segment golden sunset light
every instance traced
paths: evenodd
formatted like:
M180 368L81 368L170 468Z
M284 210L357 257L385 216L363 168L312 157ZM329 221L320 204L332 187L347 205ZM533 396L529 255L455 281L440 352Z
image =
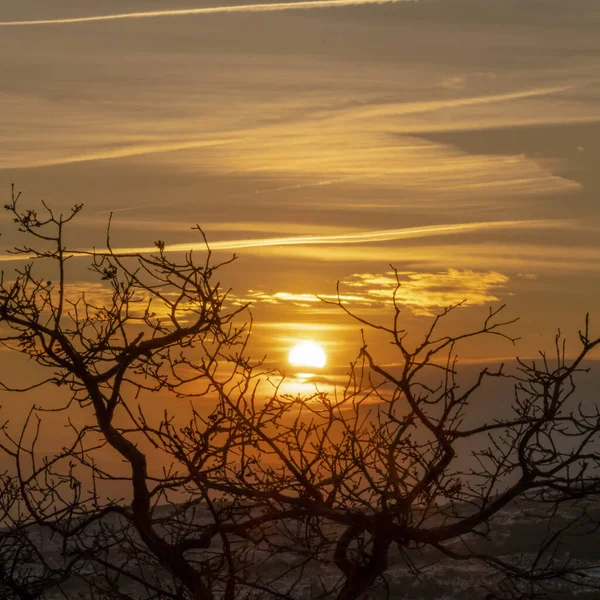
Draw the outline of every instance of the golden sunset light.
M299 367L307 367L320 369L324 367L327 361L325 352L320 345L312 341L302 341L293 346L289 353L288 360L291 365Z
M598 600L600 594L600 0L0 0L0 462L0 600L376 600Z

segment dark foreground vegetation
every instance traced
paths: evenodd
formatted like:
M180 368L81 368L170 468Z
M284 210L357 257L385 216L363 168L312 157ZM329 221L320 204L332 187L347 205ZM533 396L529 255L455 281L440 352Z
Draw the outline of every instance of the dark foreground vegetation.
M5 350L24 355L35 379L21 386L3 372L3 403L35 398L23 427L3 426L1 448L6 469L0 484L0 598L179 598L183 599L286 598L445 598L594 598L600 593L598 538L600 476L598 444L600 413L597 400L574 393L587 356L600 340L591 336L586 319L576 355L569 359L560 336L551 354L533 362L519 362L516 371L484 369L467 384L458 377L456 355L465 340L492 335L511 339L513 320L503 319L502 309L491 310L473 330L450 334L444 325L458 305L444 310L418 340L403 330L401 307L396 305L386 325L368 322L338 301L339 307L368 331L387 336L397 352L397 367L383 367L365 341L344 388L303 398L282 394L279 377L246 354L250 330L245 309L230 303L208 249L201 264L191 254L170 256L160 240L153 255L119 255L108 248L101 252L79 252L66 247L65 233L82 206L63 217L45 206L38 212L21 206L15 193L6 208L26 239L15 271L3 273L0 289L0 334ZM100 294L78 290L71 265L85 261L105 290ZM507 383L503 414L491 419L480 407L497 381ZM150 408L175 396L190 398L189 416L183 424L171 413ZM38 447L49 423L60 423L54 450Z

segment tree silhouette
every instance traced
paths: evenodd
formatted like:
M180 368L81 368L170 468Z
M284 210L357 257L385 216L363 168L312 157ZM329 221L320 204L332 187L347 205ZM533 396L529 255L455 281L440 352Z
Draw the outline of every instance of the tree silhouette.
M456 352L464 340L493 335L514 340L508 332L514 320L502 318L502 308L490 311L481 325L460 334L443 333L444 322L460 305L445 309L416 343L401 328L401 306L395 302L390 325L374 324L351 312L341 299L334 303L365 329L388 337L398 355L396 367L383 367L365 340L344 388L303 398L282 393L281 377L246 355L252 323L244 307L236 307L216 278L224 264L213 265L209 248L200 264L191 252L173 259L159 240L154 254L120 254L112 250L108 234L105 252L82 252L67 248L65 229L82 209L78 204L64 217L45 205L41 212L21 208L15 191L7 208L21 233L33 241L14 250L23 260L13 274L3 274L0 289L0 334L3 345L37 363L40 380L21 387L3 381L5 392L26 391L37 398L21 431L4 425L1 449L14 466L4 475L1 505L5 527L0 535L0 589L6 597L173 598L320 598L357 599L385 582L389 568L399 566L415 576L439 560L479 562L488 574L479 597L532 598L553 593L556 582L596 589L590 569L598 563L573 559L560 550L566 537L592 534L596 529L600 417L595 401L580 402L575 393L576 380L590 351L600 342L590 336L587 319L576 357L569 360L561 336L556 337L556 357L520 363L517 371L483 369L467 386L458 375ZM494 536L508 510L544 523L544 535L535 541L535 552L517 558L494 553ZM486 422L475 409L493 379L510 383L513 392L504 414ZM52 456L39 450L41 430L50 417L67 426ZM102 288L80 289L70 277L70 262L86 260ZM166 409L156 416L155 399L190 399L187 423ZM55 386L65 404L51 405L43 393L46 386Z

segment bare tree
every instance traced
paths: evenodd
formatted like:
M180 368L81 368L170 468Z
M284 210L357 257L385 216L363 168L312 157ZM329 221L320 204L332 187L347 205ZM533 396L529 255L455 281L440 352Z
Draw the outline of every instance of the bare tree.
M0 291L0 319L3 325L2 343L9 348L24 353L51 374L21 391L52 385L67 390L66 403L60 408L72 428L70 439L54 457L40 461L36 451L42 406L34 406L23 430L16 438L6 431L4 451L14 458L20 498L34 522L62 540L57 549L65 562L77 559L71 571L105 594L122 593L121 584L142 586L151 597L211 598L220 581L227 597L233 597L234 570L238 569L224 539L225 551L194 553L195 548L207 548L219 529L187 520L198 504L206 505L218 520L218 512L205 487L188 489L189 481L174 471L149 468L148 455L157 446L143 414L134 407L140 394L176 391L201 381L205 374L217 375L219 356L231 352L229 379L235 378L239 352L247 336L245 325L236 328L235 317L242 309L223 310L226 294L214 279L220 265L211 265L209 251L203 264L196 264L190 252L178 263L167 258L161 241L154 256L118 256L109 249L103 254L88 253L90 268L107 286L108 298L93 298L73 290L67 279L68 263L78 255L65 246L65 227L82 209L76 205L67 216L57 215L45 205L42 215L31 209L20 210L15 192L7 207L20 231L37 242L37 246L24 245L14 251L28 260L9 281L4 274ZM101 490L109 480L127 482L128 507L121 499L112 500ZM106 471L101 458L112 450L127 464L127 470L117 473ZM202 435L207 440L219 433L219 415L212 414L205 420ZM215 453L198 459L218 471L222 457ZM79 409L91 418L83 425L76 425L70 416ZM188 349L200 366L189 373ZM159 512L161 503L174 506L167 518ZM160 441L163 430L170 430L167 416L156 434Z
M583 401L575 396L575 377L586 369L582 362L600 340L590 338L588 320L579 335L581 347L575 357L568 361L564 341L557 335L554 360L542 353L538 362L519 362L516 372L483 369L469 385L459 384L455 351L458 344L472 337L495 335L514 341L505 331L514 321L501 319L503 307L490 311L482 326L458 335L437 334L444 318L459 306L450 307L435 318L425 336L410 347L406 332L399 329L400 307L396 306L390 327L367 322L338 301L338 305L364 326L385 333L398 351L399 364L394 370L380 366L365 342L346 388L333 398L321 393L310 399L274 396L267 407L232 406L258 439L254 451L245 450L229 475L228 493L235 497L261 498L270 514L286 515L277 528L284 539L266 540L272 553L285 551L315 562L331 561L341 576L332 586L323 581L318 593L346 600L358 598L379 582L383 584L392 559L416 575L441 558L482 563L488 576L488 598L545 598L556 592L556 584L599 589L593 573L599 561L576 561L559 549L566 538L596 532L598 516L597 497L600 490L599 450L600 414L596 400ZM541 538L535 539L528 555L509 558L497 556L493 541L507 513L516 511L543 525ZM485 399L486 383L499 378L513 384L510 409L494 420L474 422L469 413ZM278 425L274 431L264 431L265 411ZM467 454L470 460L457 460L458 454Z
M222 265L212 266L210 250L200 265L191 253L172 260L159 240L154 255L120 255L111 249L109 235L105 252L75 252L65 244L65 228L82 208L76 205L66 218L45 207L42 214L21 207L14 191L8 209L21 232L37 242L15 250L27 261L10 277L4 275L0 287L0 332L4 346L32 358L47 374L27 390L53 385L64 392L65 404L59 408L70 431L52 457L40 456L37 448L45 407L38 402L18 435L5 426L2 448L16 466L4 495L21 512L6 535L34 526L56 542L51 565L46 554L33 580L20 579L26 560L5 552L3 576L9 564L16 576L5 581L16 598L18 589L47 591L73 597L116 598L359 598L385 582L390 567L400 567L417 576L436 560L475 561L487 568L488 598L532 598L553 594L555 582L594 588L593 561L571 560L559 547L570 536L594 533L597 514L590 508L599 491L598 448L600 413L594 400L582 404L574 393L576 380L590 351L600 342L590 336L587 320L576 356L569 360L559 335L553 360L543 354L536 363L521 363L515 372L484 369L467 385L458 374L456 352L464 340L493 335L508 339L513 320L502 319L502 309L491 310L481 325L461 334L443 333L445 318L460 306L445 309L415 343L401 327L401 306L395 301L390 325L370 323L339 300L336 304L366 329L388 337L399 355L396 368L383 367L365 341L344 389L300 398L282 393L281 377L246 356L250 328L243 308L234 307L216 278ZM545 537L535 541L535 551L515 561L494 552L494 537L506 512L518 510L544 523ZM474 418L491 379L511 384L510 408L492 420ZM99 297L77 290L68 276L72 260L85 260L108 291ZM182 425L173 414L148 411L149 399L166 394L191 400L188 422ZM106 460L118 455L121 464Z

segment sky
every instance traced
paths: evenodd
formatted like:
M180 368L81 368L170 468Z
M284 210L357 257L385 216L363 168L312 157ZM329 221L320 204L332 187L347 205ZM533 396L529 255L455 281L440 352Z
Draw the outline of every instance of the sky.
M495 337L464 347L464 363L534 356L538 349L550 348L558 327L576 345L576 332L590 311L593 332L600 330L600 4L595 0L429 0L387 2L335 1L263 3L115 0L0 0L0 196L8 200L11 182L23 192L24 203L44 201L59 209L82 201L86 207L72 228L70 242L79 249L102 245L110 212L114 248L146 251L161 238L173 252L203 245L193 225L202 226L217 258L239 257L221 276L237 302L251 301L254 321L253 352L267 355L271 365L285 367L288 350L299 340L313 339L326 349L330 381L341 378L361 345L360 326L317 298L335 297L337 281L348 307L381 323L392 318L390 296L397 269L401 282L402 325L415 337L446 304L465 301L451 324L460 330L475 326L493 308L507 303L506 316L521 318L510 332L521 337L515 347ZM7 215L0 215L0 266L13 269L6 251L16 241ZM368 339L382 362L398 360L393 348L375 335ZM75 271L75 285L92 287L99 284L82 268Z

